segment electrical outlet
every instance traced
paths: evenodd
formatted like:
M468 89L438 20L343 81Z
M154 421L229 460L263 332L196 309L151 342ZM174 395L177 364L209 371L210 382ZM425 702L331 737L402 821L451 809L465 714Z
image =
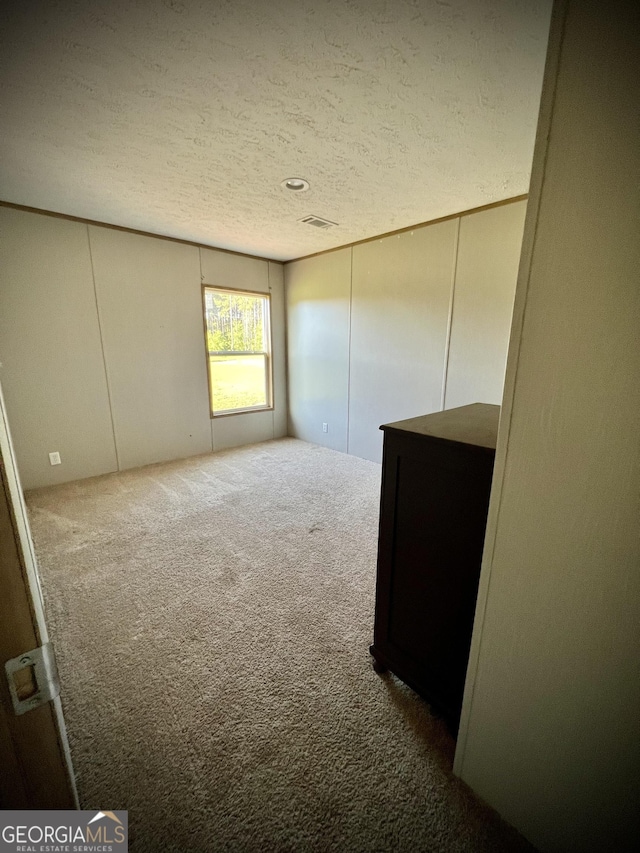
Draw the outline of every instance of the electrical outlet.
M49 455L50 463L52 466L61 464L61 457L59 452L50 452Z
M328 433L328 423L324 422L323 421L322 427L323 433Z

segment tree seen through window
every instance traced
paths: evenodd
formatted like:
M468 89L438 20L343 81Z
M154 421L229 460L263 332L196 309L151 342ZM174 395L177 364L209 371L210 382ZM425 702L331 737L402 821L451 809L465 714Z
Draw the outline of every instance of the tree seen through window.
M270 346L269 323L269 296L205 287L204 292L206 336L211 406L211 416L271 407Z

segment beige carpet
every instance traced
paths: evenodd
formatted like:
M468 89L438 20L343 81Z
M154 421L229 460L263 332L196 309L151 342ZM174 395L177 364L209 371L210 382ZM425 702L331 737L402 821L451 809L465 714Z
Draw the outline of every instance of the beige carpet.
M479 802L450 773L455 744L425 703L392 676L377 676L371 666L367 648L372 638L380 466L289 438L244 448L34 491L27 495L51 629L57 648L67 723L83 808L128 809L132 851L429 851L521 851L533 849Z

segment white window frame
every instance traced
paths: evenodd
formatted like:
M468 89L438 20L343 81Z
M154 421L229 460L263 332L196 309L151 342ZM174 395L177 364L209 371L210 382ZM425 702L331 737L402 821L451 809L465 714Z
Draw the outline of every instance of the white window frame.
M209 284L202 285L203 322L205 351L207 370L210 418L215 418L273 410L273 387L271 313L271 302L270 293L223 287ZM265 331L266 350L253 352L209 351L208 342L206 295L208 291L224 294L255 297L263 299L267 305L268 320ZM241 358L248 357L263 356L265 361L265 392L267 403L246 407L215 411L213 405L212 388L211 355L233 355Z

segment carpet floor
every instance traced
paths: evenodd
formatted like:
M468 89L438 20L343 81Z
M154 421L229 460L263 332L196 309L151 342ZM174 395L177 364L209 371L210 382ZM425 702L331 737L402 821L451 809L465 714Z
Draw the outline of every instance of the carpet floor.
M311 851L443 851L529 851L533 849L450 773L455 745L442 722L429 714L429 706L393 676L374 674L367 648L372 640L380 470L378 465L290 438L28 492L27 500L52 636L56 645L69 738L83 808L128 809L131 851Z

